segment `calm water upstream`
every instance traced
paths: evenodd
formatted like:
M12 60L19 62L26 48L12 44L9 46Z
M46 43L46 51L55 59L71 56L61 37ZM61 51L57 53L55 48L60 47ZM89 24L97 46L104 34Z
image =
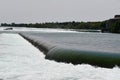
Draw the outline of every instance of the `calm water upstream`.
M98 67L96 68L92 66L87 64L75 65L62 63L58 63L54 61L50 61L43 58L45 57L42 52L41 52L33 46L27 41L17 34L3 33L1 33L0 36L0 80L119 80L120 78L120 68L116 67L115 67L111 69ZM109 42L105 44L110 44L112 41L112 44L115 43L112 47L112 45L109 46L111 48L115 47L119 52L120 35L116 34L105 34L105 39L108 38L105 41L109 40ZM99 33L92 33L91 36L96 34L97 36L95 37L98 37L102 35L101 33L99 36ZM81 35L83 34L85 33L81 33ZM108 51L108 47L106 48ZM86 32L85 35L87 35ZM53 39L48 39L51 40ZM90 35L89 33L88 35ZM95 44L97 44L96 42Z

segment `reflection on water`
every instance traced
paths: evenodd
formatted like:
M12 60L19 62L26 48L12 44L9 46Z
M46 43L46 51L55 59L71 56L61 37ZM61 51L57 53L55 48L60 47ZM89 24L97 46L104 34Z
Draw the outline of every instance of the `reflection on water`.
M90 65L85 64L79 65L75 65L75 66L71 64L59 63L53 61L45 60L44 57L43 53L39 51L39 50L34 47L20 36L17 34L0 34L0 79L7 80L119 80L120 78L120 69L117 67L116 67L112 69L102 68L98 67L96 68ZM1 45L4 44L6 45Z
M27 34L30 34L30 37L32 37L36 36L36 40L38 38L39 40L43 40L47 42L51 42L50 43L58 45L64 47L64 46L69 48L74 49L74 48L77 49L82 50L95 51L99 52L98 51L104 52L103 51L105 52L118 53L120 52L120 35L118 34L102 33L34 33L36 32L32 33L33 32Z

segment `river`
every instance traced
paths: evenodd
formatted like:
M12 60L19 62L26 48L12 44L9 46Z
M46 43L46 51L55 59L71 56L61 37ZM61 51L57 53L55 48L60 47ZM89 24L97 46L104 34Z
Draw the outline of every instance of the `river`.
M35 47L28 42L19 35L15 33L16 34L10 33L3 33L3 31L0 35L0 80L119 80L120 78L120 68L116 67L115 67L111 69L107 68L95 67L88 64L82 64L76 65L63 63L59 63L54 61L46 60L44 54ZM107 35L117 35L116 38L110 37L108 37L111 43L112 38L114 42L114 39L119 42L119 35L117 34L109 34L107 33L105 37L107 37ZM93 35L97 34L98 35L103 35L100 33L92 33ZM120 46L119 43L115 45L119 47ZM84 33L81 33L81 35L83 34L84 36ZM52 40L51 38L50 40ZM86 33L85 34L86 36Z

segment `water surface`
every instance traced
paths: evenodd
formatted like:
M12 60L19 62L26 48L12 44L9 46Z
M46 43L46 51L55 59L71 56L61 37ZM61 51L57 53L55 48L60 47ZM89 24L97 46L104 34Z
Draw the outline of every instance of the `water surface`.
M112 69L97 67L97 68L93 66L87 64L75 65L62 63L58 63L54 61L50 61L43 58L45 57L42 52L41 52L32 45L27 41L17 34L13 34L3 33L1 34L0 35L0 79L3 80L119 80L120 78L120 68L116 67L112 68ZM76 40L76 43L75 44L73 43L74 46L77 42L80 43L85 39L85 37L84 35L90 39L86 39L86 41L92 41L90 37L93 36L98 36L98 37L95 41L103 38L104 36L104 40L103 41L107 42L106 44L116 43L114 45L110 45L109 48L114 50L114 48L119 50L119 35L115 34L99 34L87 33L83 33L78 35L82 35L82 38L80 39L75 39L73 34L73 38L67 43L63 41L65 40L63 39L67 37L63 37L61 38L59 34L48 34L50 35L43 34L41 35L47 36L46 39L47 39L56 43L56 44L59 43L64 42L64 45L65 44L73 45L69 43L73 40ZM54 41L54 37L59 36L60 38L57 37L57 40L55 40ZM72 35L69 35L68 38L69 40L69 36L71 37ZM82 43L82 45L85 45L85 43ZM77 36L78 34L74 34ZM105 44L101 44L99 45L103 45ZM86 46L88 44L87 42ZM97 44L96 42L94 43ZM89 44L91 44L90 42ZM110 51L112 51L111 49ZM61 42L60 41L61 39Z

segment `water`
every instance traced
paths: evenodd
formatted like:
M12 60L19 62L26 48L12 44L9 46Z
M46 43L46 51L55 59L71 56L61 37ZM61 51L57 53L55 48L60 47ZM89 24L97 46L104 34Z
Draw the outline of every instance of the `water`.
M120 35L118 34L102 33L89 33L85 32L83 33L28 33L31 37L35 37L34 36L40 40L44 41L45 42L51 43L51 44L60 46L69 48L73 49L77 49L87 51L94 51L99 52L97 51L103 52L116 53L120 53Z
M119 80L120 78L120 68L116 67L112 68L112 69L97 67L97 68L87 64L75 65L62 63L58 63L54 61L50 61L43 58L45 57L42 52L41 52L20 36L17 34L13 34L3 33L1 34L0 35L0 79L3 80Z
M54 32L59 33L60 32L65 33L63 32L67 33L66 32L68 33L73 32L71 33L75 32L76 34L76 31L72 31L68 29L58 29L50 28L52 29L48 28L33 28L19 27L0 27L0 32L11 33L25 32L33 32L37 33L41 32L44 33L48 33L52 32L52 33ZM7 28L13 28L13 30L4 30Z

